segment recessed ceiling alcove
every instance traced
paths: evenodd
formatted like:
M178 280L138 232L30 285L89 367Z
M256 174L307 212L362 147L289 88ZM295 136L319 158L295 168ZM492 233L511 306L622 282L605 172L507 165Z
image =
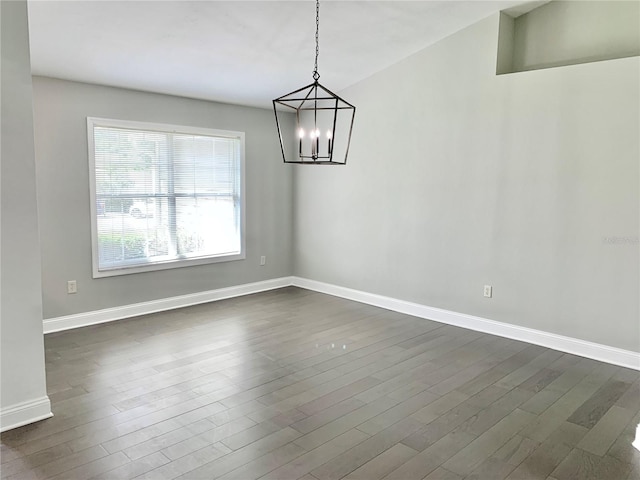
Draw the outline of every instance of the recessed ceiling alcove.
M502 10L500 18L497 63L497 74L511 73L623 58L640 55L640 2L630 1L551 1L524 12L522 8Z

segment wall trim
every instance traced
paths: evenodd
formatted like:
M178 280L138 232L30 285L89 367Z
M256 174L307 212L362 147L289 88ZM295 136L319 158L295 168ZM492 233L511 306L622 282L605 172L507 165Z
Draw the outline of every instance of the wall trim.
M640 353L574 338L461 313L415 303L295 276L273 279L169 298L59 317L44 320L44 334L109 322L132 317L205 303L291 286L307 289L434 321L542 346L612 364L640 371Z
M294 276L291 285L375 306L410 315L443 323L538 345L576 355L640 371L640 353L547 332L496 321L484 318L428 306L348 288Z
M33 400L22 402L0 410L0 432L6 431L52 417L51 406L48 396L44 396Z
M151 301L132 304L111 308L52 318L44 319L44 334L114 321L137 316L180 308L271 290L292 285L292 277L281 277L273 279L190 294L172 297Z

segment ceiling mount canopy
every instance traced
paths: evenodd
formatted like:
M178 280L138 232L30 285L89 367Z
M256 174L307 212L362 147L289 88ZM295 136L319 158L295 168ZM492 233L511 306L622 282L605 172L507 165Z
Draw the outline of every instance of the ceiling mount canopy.
M319 83L318 63L319 45L319 0L316 0L316 31L315 38L316 44L313 83L273 100L273 104L281 150L285 163L325 165L342 165L346 164L355 113L355 107L341 98ZM295 127L290 129L290 121L286 116L295 115Z

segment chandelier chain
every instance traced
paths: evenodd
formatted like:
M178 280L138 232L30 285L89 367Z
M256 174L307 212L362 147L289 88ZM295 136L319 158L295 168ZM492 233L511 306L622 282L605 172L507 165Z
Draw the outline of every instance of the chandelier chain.
M315 54L315 59L313 75L314 80L317 81L320 77L318 70L319 43L319 0L316 0L316 26L315 41L316 45Z

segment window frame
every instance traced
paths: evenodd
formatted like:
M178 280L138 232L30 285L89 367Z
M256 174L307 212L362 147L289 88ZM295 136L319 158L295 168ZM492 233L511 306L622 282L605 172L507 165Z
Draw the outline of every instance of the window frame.
M88 160L89 168L91 243L93 278L101 278L209 264L241 260L246 259L246 242L245 159L245 132L188 126L95 117L87 117ZM236 139L240 141L239 176L239 197L240 217L239 221L240 253L211 255L192 258L175 258L158 261L151 261L145 264L137 263L131 266L123 265L100 269L99 256L98 218L94 127L118 128L154 132L193 135L201 135Z

